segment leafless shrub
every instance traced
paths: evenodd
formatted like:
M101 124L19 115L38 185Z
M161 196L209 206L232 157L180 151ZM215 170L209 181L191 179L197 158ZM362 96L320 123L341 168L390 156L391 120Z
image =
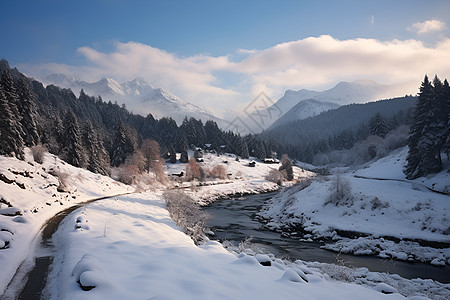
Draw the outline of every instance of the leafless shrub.
M279 185L281 185L283 181L283 174L279 171L275 169L271 169L273 170L270 170L268 175L266 176L266 180L276 183Z
M133 165L137 167L138 173L142 173L145 171L146 167L146 163L145 158L142 152L143 151L137 150L129 157L128 157L125 163L126 166Z
M62 192L70 192L71 188L69 181L70 176L69 173L63 172L58 169L48 172L52 175L56 177L57 177L59 185L58 184L57 191Z
M199 167L193 157L192 156L189 160L187 165L186 166L186 179L190 181L196 179L200 179L201 175L200 172Z
M47 153L47 148L44 146L40 144L32 147L31 148L32 155L35 162L41 164L44 162L44 158L46 151Z
M210 171L210 176L214 178L225 179L227 178L227 172L226 168L222 165L215 165Z
M323 205L331 204L330 203L336 206L342 206L344 205L349 206L353 205L354 198L351 191L351 187L349 181L344 178L339 172L335 176L330 189L331 193L328 198Z
M126 184L130 185L136 183L136 179L139 173L139 169L136 165L132 164L129 165L121 166L118 171L118 180L123 183Z
M377 197L376 197L370 201L371 205L372 205L371 209L373 210L378 209L388 208L390 206L389 202L383 202Z
M288 154L284 154L282 157L282 164L279 169L279 171L282 171L282 173L285 179L286 179L289 181L293 180L294 177L293 174L292 162L287 155Z
M206 224L209 218L209 215L202 211L199 205L193 199L183 192L178 190L173 190L164 192L164 197L166 205L171 217L182 230L182 231L190 236L194 241L197 244L205 238L205 234L204 233L207 228Z
M162 159L157 160L159 161L154 162L153 166L153 170L156 176L158 181L164 184L167 184L169 181L169 179L167 175L164 170L165 170L165 167Z

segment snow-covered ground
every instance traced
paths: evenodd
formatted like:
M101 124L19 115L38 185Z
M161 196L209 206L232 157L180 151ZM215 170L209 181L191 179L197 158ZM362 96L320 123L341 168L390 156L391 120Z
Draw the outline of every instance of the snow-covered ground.
M197 247L176 225L170 218L162 196L163 192L159 187L152 191L119 196L90 203L70 214L61 225L54 237L56 255L44 297L50 299L295 299L301 297L307 299L405 299L397 291L409 295L409 299L424 299L424 295L434 295L436 299L444 299L449 296L450 287L427 280L408 281L394 275L382 275L362 269L346 271L333 265L300 262L288 263L271 256L227 252L220 243L209 241ZM42 166L32 162L28 152L26 162L0 156L0 173L6 176L10 184L0 181L1 197L14 208L8 208L2 203L3 214L15 213L17 207L22 215L12 216L0 215L1 241L8 246L0 250L0 296L19 265L32 251L35 238L45 221L59 211L73 204L101 196L130 192L135 190L105 177L66 164L48 154ZM218 156L207 154L203 165L207 168L221 163L227 168L228 179L188 183L179 182L175 184L203 203L232 194L246 194L274 190L278 187L264 179L270 170L280 166L257 163L256 167L248 167L249 160L234 161L234 157ZM59 167L61 173L66 173L72 186L70 193L57 192L58 180L48 172ZM315 174L294 167L295 178L308 179ZM168 165L168 174L175 174L185 169L185 164Z
M257 256L242 254L237 256L225 250L220 243L210 241L197 247L188 236L184 235L170 218L160 192L152 192L119 197L92 203L72 213L57 232L55 244L59 249L60 256L56 258L48 290L52 296L48 299L299 299L373 299L404 299L398 292L387 296L380 291L395 292L393 288L384 284L378 284L373 288L366 288L353 283L338 282L328 279L314 266L310 268L300 262L286 266L282 261L262 255ZM271 266L262 266L258 261L270 261ZM78 281L85 287L96 287L86 292L82 289ZM420 297L412 297L409 299L425 299Z
M228 178L223 180L215 179L208 179L204 182L200 182L196 181L179 183L178 186L182 188L201 204L206 204L219 198L225 198L234 195L238 196L248 194L264 193L278 190L281 187L272 182L265 180L271 169L278 169L281 164L265 164L255 159L256 164L255 167L249 167L249 163L253 161L252 159L240 159L240 161L235 160L236 155L228 154L217 156L216 154L206 153L203 156L204 162L198 164L203 167L211 168L217 165L221 165L227 170ZM293 170L295 182L296 182L315 176L315 173L294 166ZM178 174L185 171L185 164L179 163L167 165L169 175L174 174ZM284 182L282 186L290 186L294 182ZM194 152L189 152L191 157Z
M271 200L261 215L270 221L267 226L273 229L281 230L289 225L300 225L308 233L304 238L324 238L334 240L324 247L331 250L363 255L377 255L381 257L390 257L401 260L421 261L438 265L450 264L450 248L445 248L450 242L450 196L430 191L427 187L448 193L450 186L450 173L444 171L436 175L409 181L405 180L402 170L408 150L404 148L359 170L341 173L341 181L346 182L350 189L346 200L342 200L339 205L328 203L330 195L335 192L335 176L319 177L311 181L310 186L300 185L284 191ZM443 249L429 247L434 241L445 245ZM341 236L350 234L360 238L345 238Z
M46 154L43 165L34 162L29 149L25 149L26 160L22 161L12 158L0 156L0 173L2 178L0 185L0 296L15 273L20 264L30 255L30 250L40 229L46 221L57 213L72 205L103 196L120 194L132 191L135 189L119 183L107 177L92 173L82 169L74 167L61 161L53 155ZM68 192L58 192L57 188L59 184L58 179L50 173L54 170L67 174Z

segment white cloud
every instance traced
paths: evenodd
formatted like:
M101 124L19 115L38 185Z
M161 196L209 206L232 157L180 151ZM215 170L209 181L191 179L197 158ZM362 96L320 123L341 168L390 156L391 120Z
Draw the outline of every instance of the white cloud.
M408 30L413 31L420 35L423 34L436 31L440 31L444 29L445 29L445 23L441 21L437 20L426 20L428 21L414 23L411 27L408 27Z
M372 15L370 18L370 24L372 24L372 26L375 22L375 17Z
M272 47L256 51L239 51L244 54L240 60L232 61L230 56L214 56L203 54L186 57L181 57L169 52L140 43L132 42L116 44L113 52L106 53L87 47L79 48L78 52L85 56L90 66L71 66L56 64L36 65L23 69L30 74L57 72L72 75L81 79L93 81L108 76L120 81L130 80L140 76L146 79L154 86L166 89L180 97L197 104L216 106L225 103L230 105L251 100L262 91L275 99L283 94L286 89L298 90L302 88L321 89L331 86L342 80L370 79L383 83L397 83L409 81L417 82L415 89L404 93L415 93L425 73L431 76L438 74L441 78L450 77L450 39L446 38L433 46L427 46L416 40L401 40L383 41L361 38L357 39L339 40L326 35L278 44ZM230 77L238 79L239 83L227 81Z

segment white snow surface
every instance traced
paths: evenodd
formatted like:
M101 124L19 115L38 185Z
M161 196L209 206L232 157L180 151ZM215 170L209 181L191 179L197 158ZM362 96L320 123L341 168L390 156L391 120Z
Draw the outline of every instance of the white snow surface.
M298 186L283 192L272 199L260 216L270 220L267 226L273 229L281 228L286 224L300 224L316 238L332 238L335 242L328 244L325 248L332 250L364 255L373 254L383 257L390 257L402 260L413 260L436 264L450 264L450 248L439 249L421 246L414 240L420 240L450 243L450 229L449 224L450 196L430 191L427 187L448 193L450 181L450 174L446 171L424 178L419 178L413 181L406 180L402 172L407 151L406 147L361 169L342 173L341 177L350 184L352 201L344 205L325 204L332 191L334 176L318 177L308 186ZM342 238L336 233L340 230L366 234L367 236L356 239ZM402 241L396 243L387 237L393 237Z
M8 247L0 250L0 296L15 273L20 264L30 255L30 250L36 242L36 238L45 221L60 211L78 203L103 196L120 194L132 191L135 189L119 183L107 177L92 173L83 169L73 167L50 154L46 154L43 165L34 163L29 149L25 149L26 159L22 161L8 157L0 156L0 173L15 182L10 184L0 181L0 199L12 205L11 209L4 203L0 203L0 248L8 241ZM72 192L68 193L57 192L58 179L49 173L49 169L57 169L61 172L70 174L67 180L70 184ZM12 210L20 212L20 216L8 216ZM19 187L23 184L23 188Z
M385 298L394 299L405 299L399 294L385 295L378 291L353 284L327 280L319 271L309 270L306 275L296 265L263 267L254 256L242 254L239 257L227 251L217 242L210 241L200 246L196 246L189 237L182 233L171 219L166 209L160 192L152 192L119 197L93 203L72 213L57 232L55 243L59 249L48 289L52 295L51 299L296 299L300 296L304 299L377 299ZM83 216L89 225L89 229L74 229L78 216ZM78 280L85 286L95 287L89 291L81 290ZM305 282L303 276L309 281Z
M435 290L436 299L445 299L449 288L430 281L410 281L402 279L397 275L382 275L365 270L347 271L355 283L336 281L330 274L338 266L303 262L286 263L270 255L254 255L252 251L236 254L228 252L220 243L208 241L198 247L176 225L170 218L164 202L161 189L114 197L90 203L70 214L60 226L53 239L56 255L44 295L46 299L296 299L406 299L396 291L406 286L411 290L417 290L418 285L425 290ZM72 204L101 196L129 192L135 189L117 183L111 179L68 165L51 155L47 155L43 166L32 163L28 149L26 162L0 156L0 172L21 185L25 184L25 190L15 183L9 184L0 181L1 197L23 212L21 216L0 216L1 235L2 241L10 240L10 247L0 250L0 296L21 261L30 256L38 233L45 220ZM238 192L244 194L272 190L279 188L263 179L269 170L280 166L259 163L253 168L247 166L251 159L237 162L233 156L220 156L205 154L203 166L211 167L222 162L230 175L227 180L210 180L206 182L176 183L203 203ZM69 174L72 190L70 194L56 192L57 179L48 173L49 168L56 167ZM295 177L302 180L312 177L313 173L294 167ZM168 173L177 173L185 168L184 164L169 165ZM423 293L412 293L408 299L426 299ZM258 261L267 261L267 257L272 260L271 266L262 266ZM13 173L7 169L24 174L26 170L33 178ZM7 209L7 213L16 213L14 209Z

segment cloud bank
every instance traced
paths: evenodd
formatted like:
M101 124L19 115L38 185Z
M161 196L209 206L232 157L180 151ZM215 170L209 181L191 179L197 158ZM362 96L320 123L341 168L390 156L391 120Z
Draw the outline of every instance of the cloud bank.
M202 105L233 106L250 100L262 91L273 97L280 97L287 88L297 90L302 88L323 89L331 86L342 80L370 79L383 83L414 82L414 89L406 92L415 93L425 73L450 78L450 39L446 38L432 46L428 46L417 40L399 40L383 41L364 38L340 40L328 35L323 35L279 44L260 50L237 49L236 53L223 56L213 56L205 54L183 57L145 44L134 42L116 43L113 52L101 52L90 47L81 47L77 51L84 56L89 63L85 66L72 66L57 64L49 64L26 66L25 70L30 74L55 73L55 72L69 74L87 81L93 81L105 76L121 81L142 77L154 86L164 88L189 101ZM417 24L417 31L436 30L437 25Z

